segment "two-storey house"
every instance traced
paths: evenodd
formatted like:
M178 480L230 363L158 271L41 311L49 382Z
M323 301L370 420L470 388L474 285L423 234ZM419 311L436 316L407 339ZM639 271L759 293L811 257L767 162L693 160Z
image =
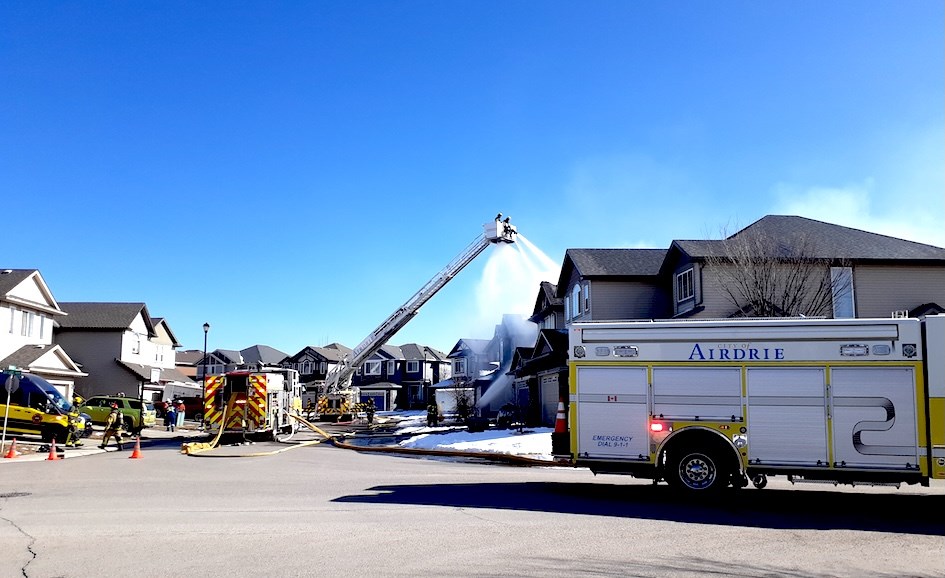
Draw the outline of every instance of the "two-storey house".
M194 385L192 381L176 369L175 348L180 346L164 318L151 318L144 303L118 303L64 302L59 305L68 315L61 319L55 331L55 341L63 347L73 352L76 360L88 375L76 380L76 391L84 397L99 394L115 395L120 393L132 397L142 396L148 400L158 400L166 384Z
M0 368L5 369L12 367L35 374L47 380L69 400L73 394L76 380L87 375L61 345L53 342L55 320L68 315L60 307L39 271L35 269L0 269Z
M351 354L351 349L336 343L324 347L314 346L307 346L293 355L282 360L281 365L287 368L296 370L299 374L300 381L307 390L315 391L324 384L328 373L336 367L347 356Z

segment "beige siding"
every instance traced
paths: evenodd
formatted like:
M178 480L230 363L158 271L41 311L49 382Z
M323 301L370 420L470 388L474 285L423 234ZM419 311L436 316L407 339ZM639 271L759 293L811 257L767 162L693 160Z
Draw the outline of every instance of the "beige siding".
M945 267L895 266L872 266L856 265L854 269L854 295L857 317L889 317L895 310L909 310L926 303L936 303L941 306L945 306Z
M586 320L652 319L666 317L665 300L662 292L655 285L639 282L624 282L593 280L591 284L591 319Z
M722 318L727 317L738 309L723 290L717 274L707 267L703 269L701 277L702 284L701 305L705 308L694 316L708 318Z

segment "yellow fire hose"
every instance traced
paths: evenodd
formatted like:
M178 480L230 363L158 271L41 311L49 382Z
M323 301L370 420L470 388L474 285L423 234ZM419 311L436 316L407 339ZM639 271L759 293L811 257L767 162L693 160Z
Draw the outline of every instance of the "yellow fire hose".
M204 442L190 442L182 444L181 453L190 455L214 449L218 444L224 430L223 424L226 424L226 419L231 413L236 402L236 394L232 394L224 410L221 422L221 426L212 442L208 443Z

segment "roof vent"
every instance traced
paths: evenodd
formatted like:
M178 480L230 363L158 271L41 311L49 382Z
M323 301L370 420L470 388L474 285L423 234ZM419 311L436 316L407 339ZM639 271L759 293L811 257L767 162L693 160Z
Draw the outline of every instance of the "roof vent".
M1 271L0 270L0 274L8 274L12 273L12 269L5 269Z

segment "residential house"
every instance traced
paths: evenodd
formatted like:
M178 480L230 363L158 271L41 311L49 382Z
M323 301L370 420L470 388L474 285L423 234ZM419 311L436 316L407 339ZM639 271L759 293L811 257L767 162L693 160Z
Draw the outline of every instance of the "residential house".
M531 346L535 341L538 327L521 315L504 314L501 323L496 326L492 339L460 339L448 356L452 363L452 377L436 386L436 400L442 412L449 413L456 410L457 402L470 401L474 404L475 412L481 417L494 417L502 406L515 402L515 392L514 379L511 373L513 360L517 348Z
M288 357L285 353L269 346L257 344L240 350L217 349L207 353L206 357L201 356L196 365L196 381L203 381L204 373L208 376L216 375L238 370L257 371L264 367L286 367L285 362Z
M511 366L515 379L515 402L520 410L527 425L554 426L558 403L568 398L568 373L567 362L568 334L562 329L540 329L534 347L522 347L517 350Z
M344 357L351 354L351 349L336 343L324 347L307 346L295 354L282 360L281 365L287 368L296 370L299 374L300 381L306 389L314 391L323 386L328 373L338 365Z
M217 375L236 370L243 367L243 359L240 351L223 349L216 349L207 353L206 357L202 357L198 363L196 375L198 381L203 381L205 376Z
M532 316L528 319L540 328L534 347L520 347L512 364L512 371L515 377L516 403L527 425L554 425L558 402L568 398L567 348L568 342L565 326L564 299L556 295L556 284L545 281L540 284Z
M360 391L360 401L373 400L376 408L381 411L386 411L399 407L397 401L402 385L405 356L399 347L391 345L383 345L357 368L351 380L351 385Z
M192 381L176 369L175 348L180 346L164 318L151 318L144 303L114 303L71 302L59 304L67 315L60 320L55 331L55 341L64 348L70 350L88 375L76 380L76 391L84 397L99 394L120 394L152 400L159 400L165 384L194 385Z
M403 388L397 401L397 406L408 409L420 409L426 407L430 398L430 387L450 377L451 373L451 364L446 354L431 347L414 343L410 343L399 346L403 356L400 371L400 384Z
M35 269L1 269L0 274L0 368L5 369L12 367L43 377L55 387L68 399L72 398L76 380L87 375L60 344L53 343L55 320L68 315L60 307L39 271Z
M481 417L494 417L504 405L517 403L514 379L513 359L518 348L523 347L533 347L538 331L537 325L521 315L503 314L501 323L496 325L493 337L487 348L495 370L478 378L474 383L477 413Z
M671 305L666 317L726 317L740 314L743 307L737 307L726 295L723 275L717 270L726 266L723 262L732 252L731 247L740 243L751 243L759 257L776 261L793 248L802 248L801 257L830 267L830 284L844 283L828 296L830 302L822 315L829 317L884 317L914 314L922 307L945 305L945 249L801 217L770 215L759 220L724 240L704 241L673 241L661 271L664 292Z

